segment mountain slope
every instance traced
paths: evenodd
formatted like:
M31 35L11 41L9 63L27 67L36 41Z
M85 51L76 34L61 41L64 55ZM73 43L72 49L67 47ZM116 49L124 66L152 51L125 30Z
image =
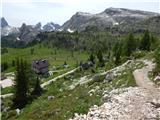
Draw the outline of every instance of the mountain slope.
M63 24L62 28L65 30L69 29L76 30L80 30L78 31L84 30L88 26L94 26L99 27L103 29L106 27L111 27L117 25L126 25L131 24L136 22L141 21L145 19L159 15L158 13L149 12L137 10L133 10L121 8L109 8L104 11L100 13L96 14L92 14L88 13L78 12L74 15L72 16L70 20Z

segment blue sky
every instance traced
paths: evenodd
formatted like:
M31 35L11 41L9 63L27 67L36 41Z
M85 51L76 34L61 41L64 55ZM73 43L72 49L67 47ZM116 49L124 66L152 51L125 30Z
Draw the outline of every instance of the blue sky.
M155 12L159 12L160 14L160 0L2 0L2 17L3 15L11 26L20 26L24 22L27 24L35 25L37 22L41 22L43 26L45 23L52 21L61 25L66 21L74 14L79 11L93 13L98 13L104 11L106 8L111 7L122 8L126 8L142 10Z

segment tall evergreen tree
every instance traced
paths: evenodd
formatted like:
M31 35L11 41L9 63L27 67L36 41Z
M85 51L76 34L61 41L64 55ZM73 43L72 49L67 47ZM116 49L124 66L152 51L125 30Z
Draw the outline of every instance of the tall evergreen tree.
M133 33L130 33L126 41L125 48L125 55L127 56L131 56L131 54L134 53L132 52L136 50L136 43Z
M38 77L37 78L36 82L35 87L31 94L33 95L40 96L42 92L42 87L41 89L40 83Z
M15 64L15 60L12 60L12 65L14 68Z
M1 70L2 72L6 70L7 68L8 70L8 63L6 62L2 63L1 64Z
M151 42L150 50L156 50L154 49L158 48L159 43L157 42L160 42L156 39L158 38L152 35L150 35L150 44Z
M105 65L103 57L101 50L99 50L97 54L98 62L99 60L99 66L102 67Z
M149 31L148 30L146 31L145 32L143 36L141 41L140 48L141 50L145 50L149 51L151 46L151 43Z
M17 58L16 65L16 72L15 87L15 91L16 89L15 94L13 100L13 107L16 108L22 108L27 104L28 100L27 91L28 93L28 82L27 69L27 65L26 61L21 60L23 59L19 60L19 58Z
M31 55L35 54L34 53L34 48L31 48L30 51Z
M115 65L118 65L121 61L121 57L122 49L122 45L118 42L117 42L114 47L113 49L113 53L115 60L114 58Z
M90 54L89 58L89 62L90 61L93 63L95 63L95 56L92 54L94 53Z

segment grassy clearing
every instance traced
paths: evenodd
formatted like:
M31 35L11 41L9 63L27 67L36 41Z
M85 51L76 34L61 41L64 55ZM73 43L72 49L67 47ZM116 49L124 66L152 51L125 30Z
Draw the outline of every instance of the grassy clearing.
M24 59L28 61L30 63L33 61L31 60L42 59L47 59L49 61L50 65L50 67L51 71L54 67L54 66L58 66L63 65L65 61L70 66L74 66L78 63L76 62L84 61L88 59L88 53L83 51L76 51L72 52L68 50L64 49L51 48L45 47L41 45L34 45L36 46L21 49L15 48L6 48L8 49L8 53L3 54L1 57L2 58L1 62L8 62L8 63L10 67L4 72L8 72L16 70L13 68L15 67L11 67L12 63L12 60L15 60L15 58L19 57ZM35 49L34 50L33 54L31 54L31 49Z

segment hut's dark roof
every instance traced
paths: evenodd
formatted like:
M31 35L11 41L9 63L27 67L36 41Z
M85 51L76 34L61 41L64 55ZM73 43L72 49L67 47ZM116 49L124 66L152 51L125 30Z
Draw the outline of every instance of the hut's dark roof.
M39 69L44 68L49 66L49 64L47 60L36 60L32 62L32 66L38 68Z

